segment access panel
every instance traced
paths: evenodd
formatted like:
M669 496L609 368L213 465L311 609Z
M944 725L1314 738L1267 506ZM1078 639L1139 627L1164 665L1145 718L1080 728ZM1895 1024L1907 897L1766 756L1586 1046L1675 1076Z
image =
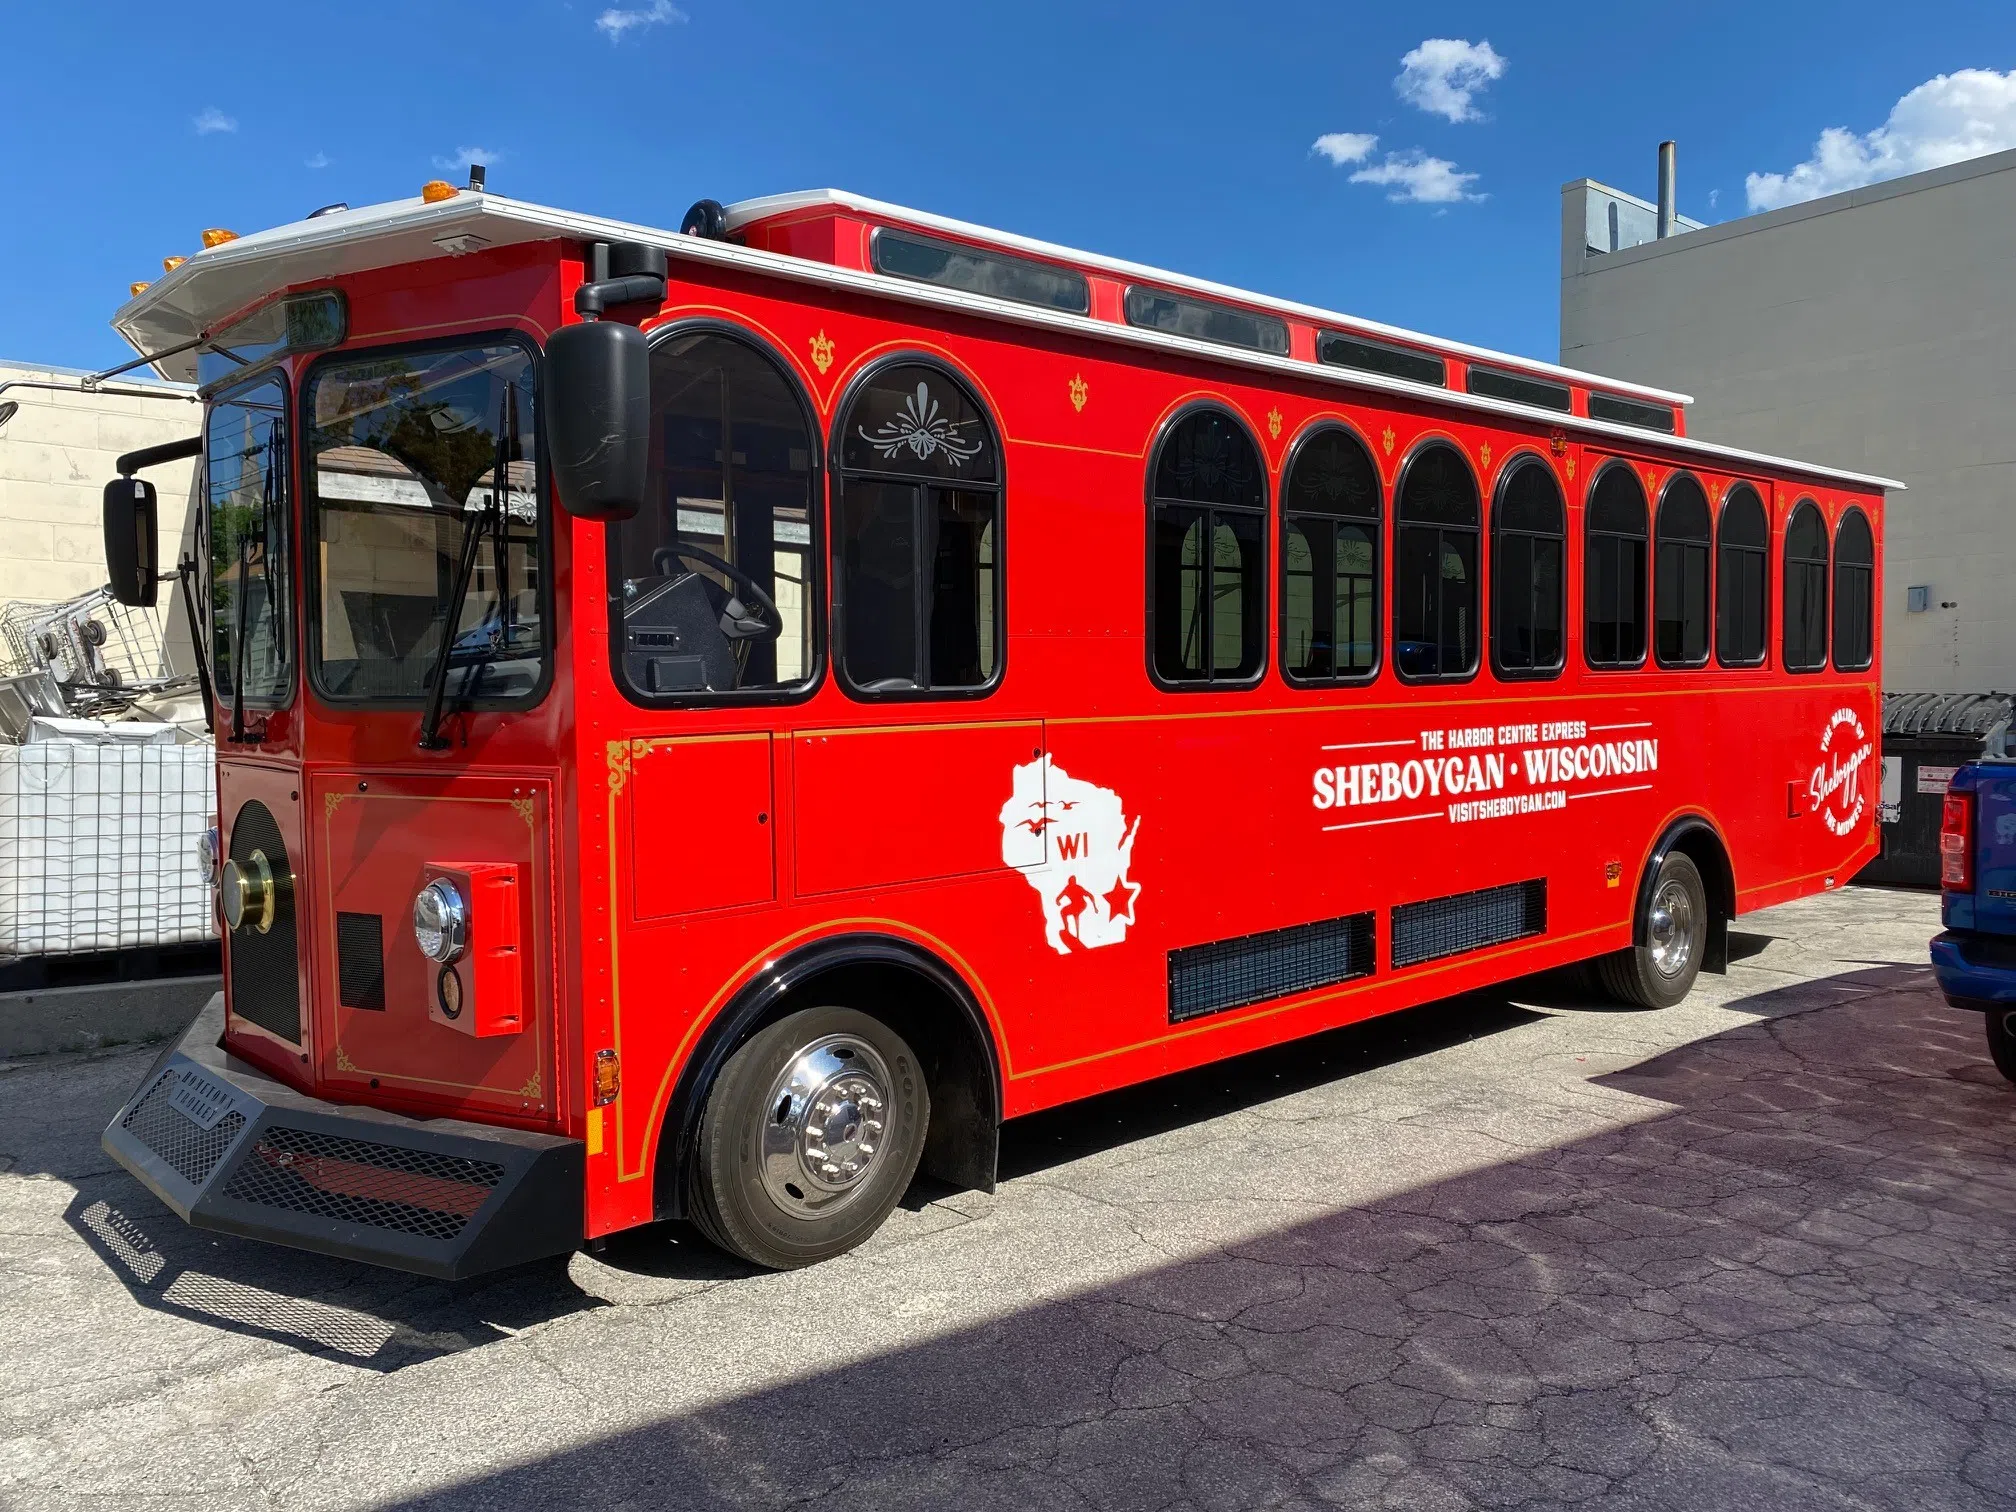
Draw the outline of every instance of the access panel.
M771 901L775 895L772 737L767 733L634 740L631 744L631 799L633 896L636 918L651 919Z

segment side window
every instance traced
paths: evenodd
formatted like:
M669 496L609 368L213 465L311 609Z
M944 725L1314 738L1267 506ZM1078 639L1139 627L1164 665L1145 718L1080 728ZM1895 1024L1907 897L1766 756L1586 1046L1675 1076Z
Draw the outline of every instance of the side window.
M1281 658L1284 677L1292 683L1322 683L1369 677L1378 665L1377 591L1382 490L1378 472L1367 449L1346 430L1332 424L1309 434L1297 447L1281 490Z
M1646 578L1647 510L1645 494L1630 466L1619 463L1604 469L1592 488L1587 509L1584 583L1585 601L1585 659L1593 668L1624 668L1642 665L1646 650Z
M1480 499L1476 480L1464 458L1450 445L1434 442L1410 459L1396 496L1393 583L1393 640L1396 671L1408 681L1464 678L1474 674L1478 663L1478 576Z
M882 369L854 395L837 427L838 497L835 507L837 660L842 677L852 692L871 696L974 693L990 687L1000 672L1003 622L1002 471L994 429L981 403L950 372L924 363L903 363Z
M651 451L645 508L609 532L610 578L618 675L626 691L641 698L784 693L808 688L817 673L817 447L807 404L779 361L753 340L705 329L655 341L650 354Z
M1858 671L1868 669L1873 661L1873 593L1874 553L1873 536L1866 516L1861 509L1850 507L1842 517L1836 531L1834 577L1834 666L1841 671Z
M1654 576L1654 650L1661 667L1697 667L1706 664L1709 652L1711 518L1705 493L1693 477L1681 473L1671 480L1661 500L1657 516Z
M284 701L292 683L291 589L289 585L287 396L280 378L271 375L212 403L205 428L203 531L208 542L212 667L215 688L226 709L242 673L244 701L267 704Z
M1783 663L1788 671L1809 672L1824 669L1827 659L1827 604L1829 556L1826 523L1813 501L1804 499L1794 508L1786 529L1783 556Z
M1766 644L1769 525L1765 509L1756 491L1744 484L1732 488L1723 505L1717 537L1716 590L1717 616L1717 659L1725 666L1758 666L1765 660Z
M1190 412L1168 429L1155 453L1150 472L1151 558L1148 591L1149 634L1153 671L1162 682L1181 685L1250 681L1260 675L1265 653L1264 560L1267 497L1265 472L1254 444L1241 423L1225 410L1205 408Z
M1564 659L1565 583L1565 505L1552 469L1537 457L1514 461L1501 479L1493 515L1492 548L1493 662L1498 675L1509 678L1545 677L1560 673Z

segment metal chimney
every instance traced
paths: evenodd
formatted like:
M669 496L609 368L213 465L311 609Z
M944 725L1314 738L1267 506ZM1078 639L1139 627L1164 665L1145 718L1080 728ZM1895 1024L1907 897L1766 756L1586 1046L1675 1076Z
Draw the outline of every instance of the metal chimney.
M1658 150L1657 236L1660 240L1673 234L1676 212L1675 166L1676 142L1669 140L1660 143Z

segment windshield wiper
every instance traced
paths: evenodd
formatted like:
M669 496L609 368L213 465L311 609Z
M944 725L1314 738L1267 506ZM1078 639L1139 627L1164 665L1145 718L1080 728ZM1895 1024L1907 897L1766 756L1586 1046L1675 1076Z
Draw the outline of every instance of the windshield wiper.
M431 670L429 690L423 712L418 743L422 750L441 750L450 744L439 735L447 678L456 638L455 629L460 620L476 558L483 538L495 532L497 557L501 560L508 548L504 506L505 478L515 430L515 391L507 380L500 405L498 441L490 498L477 523L466 527L463 549L442 627L440 646ZM487 652L468 662L462 685L465 696L487 661Z

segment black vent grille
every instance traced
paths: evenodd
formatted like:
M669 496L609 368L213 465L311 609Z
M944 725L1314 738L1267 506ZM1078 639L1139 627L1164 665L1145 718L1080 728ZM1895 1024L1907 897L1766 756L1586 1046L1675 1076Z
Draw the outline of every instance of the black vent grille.
M456 1238L503 1178L503 1167L494 1163L279 1126L266 1127L236 1166L222 1195L229 1199L446 1242Z
M1374 915L1370 912L1171 951L1169 955L1169 1022L1175 1023L1368 975L1375 969Z
M202 1187L244 1128L245 1119L236 1109L227 1112L207 1130L173 1106L170 1100L179 1081L175 1071L165 1072L122 1119L120 1125L193 1187Z
M340 1005L348 1008L381 1011L385 1009L384 982L383 923L380 915L339 912L336 917L336 935Z
M249 927L228 933L227 945L233 1013L297 1045L301 1038L297 940L292 886L280 887L273 924L265 934ZM229 859L249 865L253 852L263 852L275 880L292 879L291 863L277 823L264 804L252 800L240 809L231 827Z
M1397 906L1392 911L1392 963L1396 968L1452 956L1522 938L1546 933L1546 882L1538 879Z

